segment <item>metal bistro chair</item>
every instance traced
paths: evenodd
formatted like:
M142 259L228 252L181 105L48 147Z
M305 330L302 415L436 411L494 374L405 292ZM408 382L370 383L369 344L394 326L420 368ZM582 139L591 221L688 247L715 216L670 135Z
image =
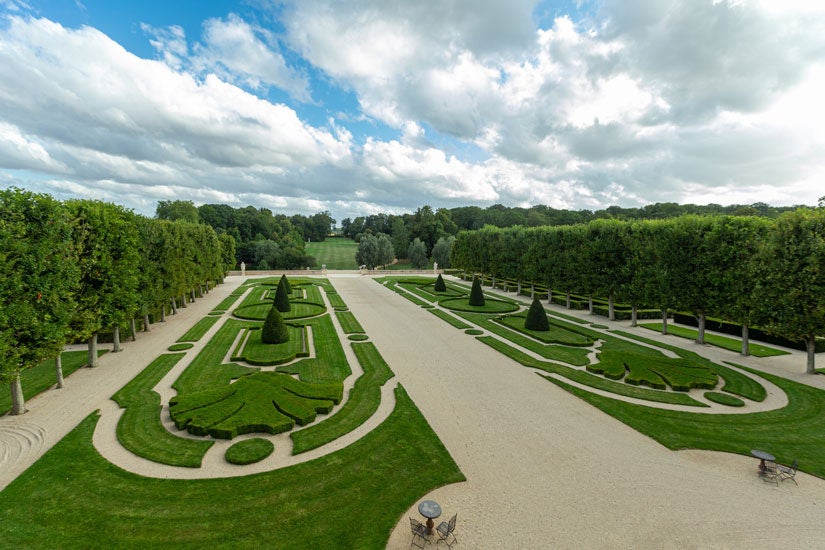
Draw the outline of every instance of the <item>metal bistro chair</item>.
M415 546L423 549L427 543L431 542L430 537L425 526L414 518L410 517L411 529L413 536L410 547Z
M762 477L763 481L775 483L778 487L779 483L779 471L776 462L766 460L764 469L761 470L760 475Z
M449 548L457 541L454 531L456 526L457 514L456 514L447 522L441 522L436 529L439 539L436 543L445 542ZM451 536L452 540L449 540Z
M795 477L798 467L798 461L799 460L795 459L790 467L781 465L777 465L777 475L778 481L783 481L786 479L791 479L798 487L798 483L795 481Z

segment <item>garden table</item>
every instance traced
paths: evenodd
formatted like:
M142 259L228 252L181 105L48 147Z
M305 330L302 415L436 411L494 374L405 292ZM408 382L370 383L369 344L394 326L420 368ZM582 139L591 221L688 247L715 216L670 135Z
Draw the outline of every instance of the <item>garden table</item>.
M420 503L418 508L419 512L423 517L427 518L426 525L428 535L432 533L434 522L433 520L441 515L442 511L440 506L436 501L430 500L425 500Z
M775 457L769 453L759 450L751 450L751 455L755 457L760 459L759 469L761 473L765 472L767 468L765 462L766 461L775 461Z

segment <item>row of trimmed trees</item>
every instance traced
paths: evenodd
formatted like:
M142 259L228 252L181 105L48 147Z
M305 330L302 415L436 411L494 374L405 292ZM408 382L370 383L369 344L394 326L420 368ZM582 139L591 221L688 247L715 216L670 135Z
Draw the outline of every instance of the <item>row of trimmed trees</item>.
M698 320L700 344L704 341L705 317L719 318L742 325L743 354L748 355L748 329L754 325L794 341L804 341L808 352L807 371L813 373L816 337L825 335L825 208L789 211L774 219L746 216L687 216L666 220L617 221L601 220L569 226L500 229L492 227L459 233L451 251L453 266L491 276L544 285L553 290L586 296L595 297L607 299L611 318L615 302L631 304L634 325L638 308L660 308L663 314L663 331L667 330L667 312L676 310L692 313Z
M89 366L96 366L98 334L111 334L114 352L120 351L120 329L125 326L136 338L136 319L140 319L144 330L149 330L150 317L156 321L208 290L210 285L222 281L226 271L234 265L234 239L228 235L219 235L208 225L145 218L115 204L89 200L72 200L61 202L49 196L16 189L0 190L0 300L0 382L9 383L12 396L12 415L26 412L20 378L21 371L52 357L56 358L58 387L62 386L60 353L66 343L84 341L89 344Z

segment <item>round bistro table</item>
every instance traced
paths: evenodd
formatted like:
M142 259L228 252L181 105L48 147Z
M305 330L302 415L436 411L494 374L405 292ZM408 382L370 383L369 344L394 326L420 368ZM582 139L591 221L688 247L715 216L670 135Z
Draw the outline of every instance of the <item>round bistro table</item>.
M419 504L418 509L420 514L427 519L426 523L427 533L432 534L434 522L433 520L441 515L442 511L440 506L436 501L430 500L424 500Z

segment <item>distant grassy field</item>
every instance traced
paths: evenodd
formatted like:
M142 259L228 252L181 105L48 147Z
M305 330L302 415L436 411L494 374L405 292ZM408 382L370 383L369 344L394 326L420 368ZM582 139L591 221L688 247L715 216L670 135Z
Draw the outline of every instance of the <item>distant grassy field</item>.
M350 239L335 237L337 238L328 238L323 242L315 242L307 243L305 248L306 254L315 258L317 263L312 267L319 270L324 263L328 269L335 270L351 270L359 268L354 258L358 246L356 242Z

